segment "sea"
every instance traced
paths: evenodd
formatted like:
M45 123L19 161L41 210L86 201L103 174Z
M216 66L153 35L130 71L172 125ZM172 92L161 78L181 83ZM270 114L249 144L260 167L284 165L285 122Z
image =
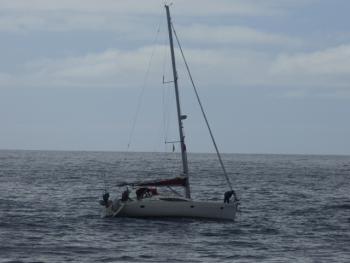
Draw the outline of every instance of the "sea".
M224 154L223 159L235 190L240 198L240 208L235 221L225 221L182 219L101 218L99 201L106 189L112 197L120 196L123 189L116 187L119 182L147 179L169 178L180 174L181 161L179 153L90 152L38 151L18 151L2 150L0 154L0 262L223 262L350 262L350 156L272 155ZM210 200L222 202L224 193L228 188L215 154L189 154L190 179L193 198L197 200Z

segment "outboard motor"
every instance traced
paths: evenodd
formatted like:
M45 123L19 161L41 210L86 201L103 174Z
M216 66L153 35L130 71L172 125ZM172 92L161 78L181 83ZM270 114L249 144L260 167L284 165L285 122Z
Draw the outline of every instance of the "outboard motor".
M102 197L103 199L104 200L100 200L100 204L107 207L109 206L109 198L110 196L108 192L104 193Z

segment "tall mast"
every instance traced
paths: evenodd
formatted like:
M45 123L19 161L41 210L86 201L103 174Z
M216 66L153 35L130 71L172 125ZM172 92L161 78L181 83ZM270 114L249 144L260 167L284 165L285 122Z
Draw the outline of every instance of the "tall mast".
M166 12L167 16L168 29L170 46L171 58L172 62L173 76L176 100L177 112L179 131L180 142L181 146L181 150L183 169L183 173L186 178L186 182L185 189L186 198L191 198L189 180L187 155L185 142L185 138L183 128L183 124L182 120L186 119L186 115L182 115L181 113L179 93L178 86L178 79L177 75L175 59L173 42L172 29L170 13L169 6L165 5Z

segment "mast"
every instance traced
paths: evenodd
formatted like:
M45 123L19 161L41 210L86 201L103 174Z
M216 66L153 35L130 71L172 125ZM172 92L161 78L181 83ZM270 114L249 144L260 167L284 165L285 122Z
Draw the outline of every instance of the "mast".
M186 198L191 198L189 180L188 167L187 154L185 142L185 138L183 128L183 124L182 120L186 119L186 115L182 115L181 112L179 93L178 86L178 79L177 75L175 58L174 51L171 20L169 6L165 4L165 9L166 9L168 29L169 37L170 48L172 64L173 75L173 79L175 91L177 111L178 123L179 129L179 133L181 148L182 161L183 169L183 173L186 178L185 192Z

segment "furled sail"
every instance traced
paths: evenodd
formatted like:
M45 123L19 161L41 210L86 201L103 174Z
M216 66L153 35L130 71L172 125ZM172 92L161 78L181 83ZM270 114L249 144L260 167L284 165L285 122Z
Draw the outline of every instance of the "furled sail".
M120 184L116 185L120 187L125 186L180 186L185 187L187 178L184 176L178 176L178 177L167 179L161 179L149 181L145 181L129 182L118 183Z

